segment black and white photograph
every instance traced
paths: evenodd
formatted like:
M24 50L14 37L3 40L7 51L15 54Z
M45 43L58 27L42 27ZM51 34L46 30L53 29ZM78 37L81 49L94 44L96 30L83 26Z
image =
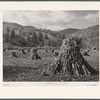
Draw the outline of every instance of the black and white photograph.
M3 78L3 82L99 82L99 10L4 10L3 13L3 22L2 20L3 28Z

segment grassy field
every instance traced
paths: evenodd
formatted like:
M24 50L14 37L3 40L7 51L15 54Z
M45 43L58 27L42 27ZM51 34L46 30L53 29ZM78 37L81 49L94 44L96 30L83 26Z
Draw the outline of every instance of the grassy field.
M78 81L98 81L99 79L99 75L91 76L87 76L81 77L83 76L78 77L74 77L60 76L57 75L53 76L45 76L41 75L42 72L45 67L50 65L55 58L54 53L48 52L43 51L45 50L38 50L38 52L39 56L43 59L39 60L31 60L29 59L30 53L31 52L26 51L26 54L22 54L22 52L17 50L14 50L16 53L18 57L18 58L11 57L10 54L12 50L6 50L3 54L3 80L6 82L11 81L15 81L19 82L20 81L25 81L27 82L32 81L30 82L35 81L75 81L73 82ZM97 70L99 70L99 54L97 54L97 51L90 51L88 56L83 57L88 61L91 66Z

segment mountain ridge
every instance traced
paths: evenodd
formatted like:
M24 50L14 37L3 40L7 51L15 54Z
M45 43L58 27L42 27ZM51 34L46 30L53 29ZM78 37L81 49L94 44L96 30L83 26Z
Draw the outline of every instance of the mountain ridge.
M90 48L94 47L99 48L99 41L98 43L99 39L99 25L90 26L90 27L83 29L72 28L68 28L63 30L58 31L54 31L45 29L39 29L33 26L23 26L19 24L15 23L7 22L3 22L3 33L6 34L7 34L8 29L7 29L8 27L10 31L13 30L15 31L15 34L19 35L28 36L29 34L29 33L33 31L34 32L38 35L39 33L43 33L42 34L44 38L47 33L47 35L51 42L52 41L53 41L57 43L58 41L56 40L60 40L61 41L68 36L73 36L71 35L76 36L83 38L83 43L87 44L85 46Z

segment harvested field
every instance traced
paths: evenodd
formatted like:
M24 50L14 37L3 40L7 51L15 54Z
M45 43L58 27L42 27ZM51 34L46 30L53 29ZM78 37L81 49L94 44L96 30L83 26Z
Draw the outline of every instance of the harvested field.
M23 81L27 82L38 81L63 81L61 80L66 81L74 81L72 82L81 81L98 81L99 79L99 75L97 75L89 77L86 76L82 77L84 76L76 77L68 77L63 75L61 76L62 75L48 76L42 76L41 74L42 72L45 67L50 65L55 58L54 53L48 52L43 51L45 50L39 50L38 53L42 59L40 60L31 60L29 59L30 53L31 52L27 52L26 55L22 54L20 51L14 50L12 51L16 51L16 53L18 57L19 58L10 57L11 50L7 50L9 51L3 53L3 78L4 82L13 81L18 81L16 82ZM92 67L99 71L99 56L96 51L94 52L95 51L90 51L89 54L91 56L84 56L84 57Z

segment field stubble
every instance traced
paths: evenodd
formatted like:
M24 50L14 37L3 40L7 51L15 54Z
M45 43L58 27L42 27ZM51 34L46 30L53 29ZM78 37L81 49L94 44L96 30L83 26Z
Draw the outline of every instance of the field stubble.
M5 82L12 81L16 81L18 82L23 81L27 82L38 81L75 81L73 82L78 81L98 81L99 79L99 75L91 76L90 77L88 76L72 77L70 77L62 75L58 76L60 75L50 76L45 76L41 75L42 71L43 71L44 67L49 66L55 58L54 53L48 52L43 51L45 50L38 50L38 52L39 56L43 59L41 60L31 60L29 59L30 53L31 52L26 52L26 54L22 54L21 51L15 50L13 51L15 51L17 56L19 57L17 58L11 57L10 54L12 50L9 50L3 53L3 79ZM89 54L91 56L84 56L84 57L89 63L92 67L99 71L99 53L98 55L96 51L90 51Z

